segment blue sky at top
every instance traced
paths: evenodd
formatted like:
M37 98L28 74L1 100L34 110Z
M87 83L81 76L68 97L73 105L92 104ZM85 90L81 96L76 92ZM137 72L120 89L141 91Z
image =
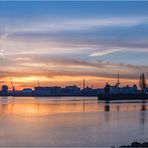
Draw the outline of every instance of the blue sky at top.
M15 1L17 2L1 2L0 9L0 16L2 17L6 17L10 18L13 17L22 19L35 18L41 17L49 18L72 17L78 17L82 18L93 17L100 17L129 16L140 16L147 15L148 11L147 6L148 2L127 2L99 2L96 1L92 2L64 2L55 2L49 1L41 2L35 1L37 2L23 2L19 2Z

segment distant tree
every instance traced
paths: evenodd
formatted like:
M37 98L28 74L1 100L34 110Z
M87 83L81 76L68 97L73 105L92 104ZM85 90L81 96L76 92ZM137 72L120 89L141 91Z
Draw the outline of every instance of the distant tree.
M143 92L146 87L146 82L144 73L143 72L140 76L139 85L142 91Z

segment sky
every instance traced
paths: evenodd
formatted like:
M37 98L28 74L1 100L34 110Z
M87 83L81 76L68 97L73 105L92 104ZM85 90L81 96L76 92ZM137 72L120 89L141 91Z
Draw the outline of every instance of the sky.
M98 1L90 2L86 1L64 2L54 2L50 1L42 2L28 2L18 2L0 2L0 85L7 84L11 90L10 80L12 79L15 87L18 89L22 89L24 87L36 87L38 79L41 86L53 86L58 85L63 87L67 85L73 85L75 84L81 87L83 79L86 79L86 83L88 86L103 87L105 83L116 84L118 71L120 74L121 85L127 85L138 84L139 75L143 71L148 78L148 2L145 1L141 2L136 1L132 2L127 1L123 2L104 2Z

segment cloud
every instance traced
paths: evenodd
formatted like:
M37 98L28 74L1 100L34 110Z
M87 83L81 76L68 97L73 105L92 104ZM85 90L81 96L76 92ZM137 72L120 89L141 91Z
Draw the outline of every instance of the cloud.
M31 54L35 53L42 54L42 53L46 54L73 54L78 53L86 55L94 56L98 56L107 55L123 50L130 50L127 48L136 48L133 50L139 50L139 47L146 51L148 47L148 42L143 40L147 37L143 36L138 37L135 40L137 33L134 37L130 37L132 34L131 29L138 25L148 24L148 17L142 16L133 16L129 17L115 17L101 18L97 17L84 19L85 18L71 19L71 18L55 20L50 20L46 19L41 21L33 19L32 21L26 22L15 20L14 19L13 23L11 19L3 20L0 30L4 30L0 40L1 44L0 49L5 51L4 55L5 54L23 53L25 54L29 53Z
M0 57L3 57L4 55L4 50L2 49L0 49Z
M62 24L67 25L68 25L74 28L76 27L80 28L79 27L84 29L88 28L97 27L103 27L107 26L109 27L114 26L118 26L123 27L121 26L126 26L131 27L129 26L134 26L145 23L148 23L148 17L111 17L107 18L98 18L86 19L70 20Z
M102 56L112 54L116 52L124 51L125 52L140 53L144 53L142 54L146 53L144 54L148 53L148 47L144 48L137 48L139 47L135 48L130 48L129 46L129 48L115 47L112 49L107 49L99 50L96 52L90 54L90 56L94 57L92 56L96 57L94 56ZM106 48L108 48L107 46Z
M0 61L1 73L0 75L1 79L5 77L21 77L44 76L50 78L64 76L71 77L72 80L75 76L79 77L86 76L97 78L116 78L117 71L120 71L122 74L122 78L133 79L138 78L139 73L142 71L148 73L148 67L143 65L138 66L130 63L129 59L126 59L125 63L116 62L114 59L112 61L104 58L104 55L110 56L115 53L117 54L123 51L127 54L130 52L134 53L136 52L144 54L148 53L148 44L146 36L136 36L131 37L131 36L125 33L133 34L130 29L138 25L144 24L148 23L148 17L124 17L122 18L99 18L77 19L68 19L53 22L47 21L33 21L28 23L21 22L13 24L8 23L6 29L1 36L0 41Z
M106 50L101 50L97 52L90 54L90 56L101 56L111 54L115 52L118 52L122 50L123 49L108 49Z
M115 63L107 61L86 61L74 58L73 59L69 58L55 57L48 55L25 55L21 54L23 55L15 55L7 57L3 63L0 63L1 71L0 75L1 81L3 78L18 77L18 78L25 77L47 77L48 79L52 79L55 77L70 77L74 80L74 76L79 77L90 77L99 78L101 77L105 79L106 78L116 78L116 74L119 70L122 78L131 79L138 79L140 71L141 72L145 72L147 76L148 74L148 66L140 65L140 66L128 64L120 63Z
M11 19L5 20L3 20L2 25L3 27L7 26L7 33L12 34L34 34L32 33L39 34L44 34L65 31L79 31L92 29L101 27L129 27L136 26L142 24L147 24L148 22L148 17L142 16L134 16L132 17L114 17L102 18L98 17L94 18L90 18L84 19L85 18L71 19L67 19L51 20L45 19L41 21L40 21L33 19L33 21L27 22L28 23L21 21L15 20L13 22L15 21L15 23L13 23Z

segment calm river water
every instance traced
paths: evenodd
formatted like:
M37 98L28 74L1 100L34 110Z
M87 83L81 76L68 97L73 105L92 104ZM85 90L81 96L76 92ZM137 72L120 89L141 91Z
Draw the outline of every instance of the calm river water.
M6 98L4 97L0 97L0 146L61 146L68 147L72 146L79 147L89 146L87 147L96 146L117 146L127 144L129 144L134 141L145 142L143 141L148 141L148 102L144 101L108 102L98 102L97 98L93 97L51 97L47 98L23 97L16 97L18 98L10 97Z

